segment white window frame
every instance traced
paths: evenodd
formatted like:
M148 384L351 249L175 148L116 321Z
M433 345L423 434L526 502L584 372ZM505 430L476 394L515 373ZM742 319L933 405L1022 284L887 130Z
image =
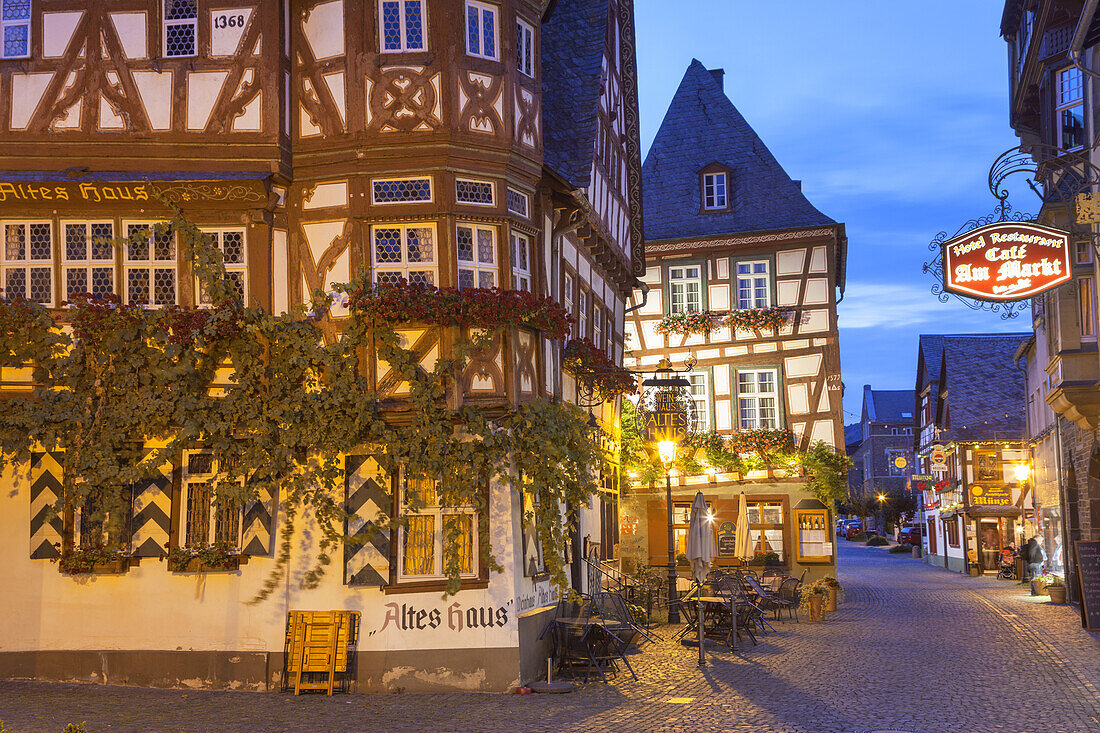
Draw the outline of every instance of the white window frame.
M492 287L500 288L499 247L497 227L480 225L467 222L459 222L456 226L456 245L455 249L456 269L456 285L459 289L476 288L483 288L482 275L492 275ZM463 230L469 230L471 239L471 259L464 259L458 248L458 235ZM482 234L488 234L491 239L491 247L492 261L482 260L480 247ZM463 272L469 273L473 280L473 285L463 286L462 281Z
M153 240L154 227L159 222L123 220L123 232L128 241L134 230L145 228L150 230L148 241L148 259L131 259L129 242L123 249L122 301L128 304L132 303L148 308L160 308L172 305L178 305L180 301L180 289L178 265L176 257L177 246L175 231L168 231L166 235L171 238L170 257L166 259L156 257L156 246ZM155 276L157 271L171 269L173 284L174 297L170 303L155 303ZM130 271L143 270L149 275L149 295L146 302L135 303L130 293Z
M531 265L531 239L528 235L514 231L510 232L511 245L512 289L527 292L533 292ZM523 252L522 264L519 254Z
M373 282L378 283L380 274L396 274L409 281L411 273L430 273L430 285L438 287L438 248L439 244L436 224L432 222L416 222L414 223L393 223L372 225L370 233L370 244ZM378 255L376 243L376 232L381 229L400 229L401 243L401 262L378 262ZM431 260L408 260L408 234L409 230L427 230L431 231L432 247Z
M407 537L407 527L401 526L398 531L397 566L398 583L437 580L445 578L443 551L444 517L464 515L472 517L471 529L473 542L470 573L460 573L460 578L467 579L478 578L480 571L480 553L479 516L475 506L455 507L443 507L439 504L427 505L414 512L407 509L408 503L406 496L408 479L403 468L399 476L399 495L398 500L399 510L402 516L432 516L435 520L434 529L433 574L409 574L405 572L405 545ZM440 491L437 481L436 493L437 499Z
M567 315L572 316L575 308L574 302L575 284L576 276L568 272L564 272L563 283L563 302Z
M668 267L669 291L669 313L694 312L701 312L703 308L703 301L702 264L672 266ZM691 285L695 286L694 294L691 291ZM695 274L690 274L692 270Z
M34 15L34 4L33 0L29 4L27 18L9 19L5 15L10 0L0 0L0 58L9 59L29 58L31 54L31 36L32 30L31 26ZM26 53L8 55L6 38L8 30L24 26L26 30Z
M243 262L223 262L227 278L240 281L242 293L242 303L247 306L249 297L248 280L248 237L246 229L242 227L200 227L200 231L205 234L214 237L214 243L223 254L223 260L225 252L224 243L226 233L239 233L241 237L242 254ZM195 302L200 307L208 307L212 304L208 297L202 293L201 284L196 276L194 284Z
M211 455L209 450L184 450L181 483L180 523L178 528L179 546L194 550L200 545L212 546L216 540L218 506L212 502L207 509L208 515L207 534L204 542L193 544L189 543L188 523L190 512L191 485L201 483L209 484L211 488L211 498L216 497L218 485L229 485L229 482L224 480L217 459L211 456L211 468L210 472L191 473L191 457L198 455ZM237 509L237 531L235 541L228 544L239 550L243 547L244 519L244 502ZM243 486L243 478L238 480L238 485Z
M589 325L588 316L589 293L583 286L578 288L577 318L578 330L578 338L587 338L589 332L588 323Z
M426 8L423 0L378 0L377 6L378 12L379 53L423 52L427 50L428 25ZM400 48L387 48L385 37L383 5L395 1L398 7L400 30ZM407 6L411 1L419 5L421 22L421 42L419 46L410 45L408 38L409 32L408 20L406 16Z
M508 188L506 196L507 200L507 209L509 212L525 218L530 218L530 199L527 194L512 188ZM513 197L522 202L522 209L514 208L512 204Z
M517 69L521 74L533 79L535 75L534 52L535 46L534 27L521 19L517 18L516 23L517 61Z
M422 203L432 203L434 200L434 179L430 176L409 176L407 177L398 177L376 178L371 179L371 184L372 204L379 206L389 206ZM414 199L398 201L387 201L379 200L375 186L378 184L397 183L408 182L411 181L426 181L428 184L428 198L424 199Z
M772 306L771 285L771 265L769 260L764 259L760 260L742 260L734 262L734 280L737 309L744 310L759 308L766 308ZM748 282L750 294L748 300L742 300L742 281ZM759 286L758 280L764 280L764 296L762 300L756 291ZM743 266L750 266L750 272L742 274L739 269ZM756 267L762 265L764 269L762 273L755 271Z
M198 4L196 0L196 12L193 18L167 20L168 6L174 0L163 0L161 7L163 20L162 25L162 46L164 58L192 58L198 56ZM190 53L178 54L170 54L168 47L168 28L189 25L193 28L194 45Z
M593 302L591 322L592 326L592 343L599 349L603 349L603 338L604 334L603 321L603 313L598 303Z
M690 372L686 376L690 384L688 391L694 406L695 422L691 429L697 432L704 432L710 429L710 383L709 374L705 372ZM701 388L701 392L697 391Z
M777 429L781 427L779 370L775 368L738 369L736 373L737 401L737 424L739 430L764 429ZM772 399L772 417L769 422L761 416L762 408L761 403L762 399ZM771 374L772 389L768 391L760 391L760 374ZM746 390L742 375L752 375L752 391ZM752 416L747 418L743 411L751 406Z
M728 208L728 176L726 172L716 172L714 173L704 173L703 178L703 191L704 197L703 208L707 210L720 210Z
M1056 141L1057 147L1067 150L1078 150L1084 147L1087 139L1087 124L1085 106L1085 92L1086 78L1079 68L1071 66L1060 69L1055 72L1055 115ZM1080 144L1068 149L1064 144L1062 118L1063 113L1071 111L1080 108L1082 127ZM1070 83L1063 87L1065 75L1069 75Z
M494 182L485 180L462 178L456 178L455 183L455 197L456 203L466 205L486 207L494 207L496 204L495 191L496 193L496 186ZM462 183L489 186L490 198L489 202L475 201L460 198L459 193L459 187Z
M465 0L465 5L463 19L463 30L466 40L466 47L467 55L474 57L495 61L499 61L500 52L499 31L500 7L475 0ZM493 54L484 53L485 26L484 21L486 14L491 14L493 21ZM471 10L475 10L477 14L477 28L478 44L476 49L470 47L469 20Z
M75 270L84 270L87 288L83 292L92 292L92 271L109 269L111 278L110 294L118 294L118 285L116 275L116 254L112 245L109 250L109 258L92 258L92 226L110 226L111 240L116 236L114 220L106 219L93 219L89 220L62 220L58 245L61 249L62 269L61 291L63 301L69 301L68 273ZM82 226L87 244L86 257L79 259L70 259L67 244L68 228Z
M54 307L54 294L56 290L54 259L56 237L52 222L45 220L5 220L0 222L0 287L0 291L6 297L22 297L30 301L31 270L46 270L49 274L49 300L36 301L48 308ZM49 256L45 259L31 259L30 230L31 226L46 226L50 234ZM24 249L23 258L9 259L7 252L7 241L8 227L19 227L23 229ZM23 293L7 293L7 272L16 270L22 271L24 280Z

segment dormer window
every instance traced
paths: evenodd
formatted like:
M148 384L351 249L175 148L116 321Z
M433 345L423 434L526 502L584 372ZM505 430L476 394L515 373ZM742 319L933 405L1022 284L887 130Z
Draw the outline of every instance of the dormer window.
M703 208L709 210L728 209L727 180L727 172L716 172L714 173L704 173L703 178Z

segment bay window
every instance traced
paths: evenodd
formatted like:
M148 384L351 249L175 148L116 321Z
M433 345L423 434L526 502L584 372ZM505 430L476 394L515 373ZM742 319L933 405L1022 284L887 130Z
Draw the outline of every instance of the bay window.
M0 57L5 59L26 58L30 55L31 0L1 0L0 5L0 31L3 35L2 53Z
M435 254L435 226L431 224L420 224L396 225L376 225L372 227L372 260L374 268L374 282L379 283L395 284L403 278L410 284L432 286L436 285L437 264Z
M197 35L198 23L197 0L164 0L163 39L164 57L192 57L197 55Z
M384 53L424 51L426 47L426 28L424 14L424 0L379 0L379 18L380 50Z
M466 46L468 55L495 61L499 59L497 45L498 7L473 0L466 0Z
M513 232L510 234L511 242L512 268L512 288L519 291L532 292L530 254L530 238L523 234Z
M467 224L458 224L456 242L458 267L458 289L482 288L487 289L498 287L498 274L496 238L496 228Z

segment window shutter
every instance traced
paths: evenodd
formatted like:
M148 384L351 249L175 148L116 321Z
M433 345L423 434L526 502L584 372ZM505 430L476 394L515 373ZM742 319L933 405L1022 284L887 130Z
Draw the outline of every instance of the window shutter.
M131 525L132 531L131 540L132 554L136 557L160 557L166 553L166 544L170 541L173 483L173 466L166 462L151 472L149 476L135 483L133 487L133 511Z
M256 556L270 555L272 548L271 538L272 534L274 507L274 501L269 489L259 487L257 499L250 501L245 505L243 515L242 554Z
M390 566L390 532L385 526L392 500L392 476L382 468L375 455L347 455L345 459L345 508L349 515L345 528L346 535L360 539L358 543L346 542L344 552L344 584L357 586L383 586L388 583Z
M31 457L30 472L30 559L54 559L60 557L60 546L63 535L63 519L56 511L56 506L62 492L62 470L59 458L60 454L47 452L34 452Z

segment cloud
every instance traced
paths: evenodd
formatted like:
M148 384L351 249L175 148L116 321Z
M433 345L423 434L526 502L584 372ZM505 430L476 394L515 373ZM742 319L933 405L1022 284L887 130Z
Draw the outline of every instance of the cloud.
M838 324L843 329L858 329L882 327L897 328L932 322L943 318L945 308L926 286L902 284L859 282L848 282L844 299L838 307Z

